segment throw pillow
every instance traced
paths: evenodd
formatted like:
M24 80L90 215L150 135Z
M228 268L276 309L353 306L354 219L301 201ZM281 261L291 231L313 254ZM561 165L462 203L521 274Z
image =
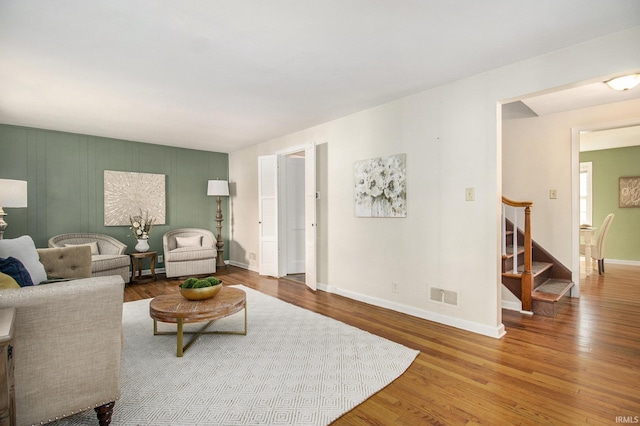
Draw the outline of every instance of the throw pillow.
M13 257L19 260L27 270L30 275L32 282L37 285L41 282L46 280L47 276L44 267L40 261L35 245L31 237L26 235L17 238L0 240L0 258L4 258Z
M65 247L74 246L89 246L91 249L91 255L100 255L99 250L97 242L94 241L94 242L78 244L70 244L64 243Z
M33 282L29 273L20 260L12 257L7 258L0 258L0 272L4 274L8 275L12 278L18 283L20 287L33 286Z
M0 272L0 289L16 288L20 288L19 284L11 276L4 273Z
M176 237L176 240L177 248L194 247L201 247L202 245L202 236L200 235L201 236L183 237Z

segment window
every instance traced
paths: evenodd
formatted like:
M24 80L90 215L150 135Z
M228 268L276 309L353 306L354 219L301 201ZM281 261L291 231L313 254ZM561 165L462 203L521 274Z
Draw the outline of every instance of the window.
M580 190L579 194L580 212L580 225L584 224L593 225L592 220L592 162L580 162Z

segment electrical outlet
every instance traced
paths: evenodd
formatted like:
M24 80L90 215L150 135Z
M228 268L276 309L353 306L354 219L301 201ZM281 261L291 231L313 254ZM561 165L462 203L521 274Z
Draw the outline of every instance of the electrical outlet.
M157 259L158 263L163 263L164 261L164 257L161 253L160 255L158 255Z
M392 291L393 293L397 293L399 292L398 283L394 282L392 284Z
M252 252L250 252L249 255L249 260L256 260L256 254Z
M552 188L549 192L549 198L552 199L557 199L557 190L553 189Z
M475 199L475 187L465 188L465 201L474 201Z

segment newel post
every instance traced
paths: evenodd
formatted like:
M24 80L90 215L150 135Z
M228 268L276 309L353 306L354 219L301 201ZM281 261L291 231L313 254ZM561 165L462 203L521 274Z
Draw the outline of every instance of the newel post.
M531 213L531 208L528 204L524 210L525 216L524 221L525 219L524 248L524 260L522 280L522 311L532 311L532 299L531 295L533 287L532 258Z

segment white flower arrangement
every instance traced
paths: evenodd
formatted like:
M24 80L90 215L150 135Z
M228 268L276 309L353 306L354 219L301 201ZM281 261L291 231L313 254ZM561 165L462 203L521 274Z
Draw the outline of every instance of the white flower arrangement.
M150 235L152 229L155 222L155 218L149 216L147 211L143 217L142 212L138 215L131 216L129 217L131 225L130 229L133 231L134 238L139 239L148 239Z
M365 217L406 217L406 179L405 154L376 158L362 161L355 163L355 194L356 216Z

